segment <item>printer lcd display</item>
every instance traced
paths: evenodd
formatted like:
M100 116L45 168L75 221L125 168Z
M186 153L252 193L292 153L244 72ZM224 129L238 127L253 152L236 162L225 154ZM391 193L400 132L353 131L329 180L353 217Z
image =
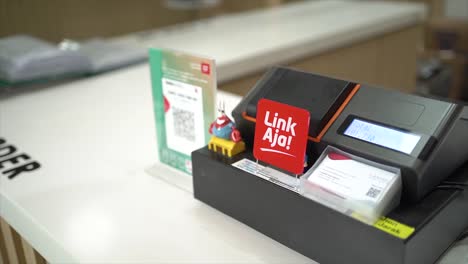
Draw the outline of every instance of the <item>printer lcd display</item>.
M411 133L375 124L355 118L344 131L345 135L365 141L371 143L388 148L408 154L412 154L411 153L421 138L422 136Z

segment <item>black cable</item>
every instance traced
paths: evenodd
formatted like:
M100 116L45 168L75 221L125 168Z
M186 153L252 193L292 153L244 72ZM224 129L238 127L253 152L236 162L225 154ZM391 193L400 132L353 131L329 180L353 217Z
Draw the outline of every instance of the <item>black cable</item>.
M447 181L443 181L442 184L451 185L461 186L468 187L468 183L463 182Z
M468 230L465 231L458 237L456 241L462 241L467 238L468 238Z
M438 187L437 185L437 189L454 190L464 191L467 190L468 184L468 183L464 182L450 181L443 181Z
M438 188L436 189L445 190L453 190L464 191L465 189L464 187L455 185L440 185L436 187Z

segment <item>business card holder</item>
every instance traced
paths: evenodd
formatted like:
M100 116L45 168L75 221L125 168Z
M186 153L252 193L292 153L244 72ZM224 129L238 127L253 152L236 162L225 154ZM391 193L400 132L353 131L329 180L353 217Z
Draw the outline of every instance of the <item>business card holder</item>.
M346 152L334 147L328 146L323 152L315 163L300 179L300 185L299 193L304 196L342 213L360 220L368 224L373 225L380 217L384 216L400 204L402 189L401 173L399 168L389 166L372 161ZM352 170L353 168L360 171L353 172L348 170ZM364 175L364 173L368 173L373 175Z

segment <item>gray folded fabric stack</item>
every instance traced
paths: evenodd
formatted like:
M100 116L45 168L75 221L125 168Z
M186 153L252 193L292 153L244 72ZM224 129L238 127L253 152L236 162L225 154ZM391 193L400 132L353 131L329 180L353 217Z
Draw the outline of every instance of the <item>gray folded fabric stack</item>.
M139 47L133 47L128 45L124 45L120 43L115 43L97 38L80 43L79 52L85 55L90 60L92 69L91 70L92 73L96 73L110 70L134 64L143 61L147 59L147 51Z
M78 52L70 50L62 50L49 43L32 37L20 35L0 39L0 78L9 82L14 82L25 81L39 78L59 76L69 73L82 73L88 71L91 67L90 60Z
M58 79L63 77L76 76L87 74L93 74L121 67L140 62L145 61L147 57L145 50L137 47L127 46L100 39L94 39L82 42L75 45L57 45L32 37L24 35L17 35L4 38L0 38L0 81L12 84L43 79Z

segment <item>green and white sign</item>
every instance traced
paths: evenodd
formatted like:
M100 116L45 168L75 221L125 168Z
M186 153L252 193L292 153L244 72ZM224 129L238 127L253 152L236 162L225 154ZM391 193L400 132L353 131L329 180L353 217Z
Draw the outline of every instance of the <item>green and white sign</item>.
M215 107L216 77L214 59L204 58L170 50L150 49L149 54L151 73L153 98L157 135L159 158L161 162L169 165L190 174L192 170L191 159L191 152L206 145L210 137L208 130L210 124L215 118Z

